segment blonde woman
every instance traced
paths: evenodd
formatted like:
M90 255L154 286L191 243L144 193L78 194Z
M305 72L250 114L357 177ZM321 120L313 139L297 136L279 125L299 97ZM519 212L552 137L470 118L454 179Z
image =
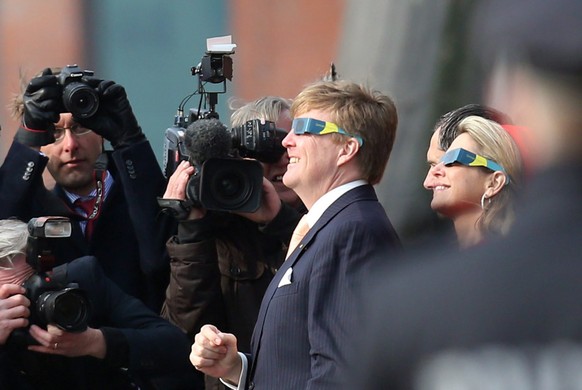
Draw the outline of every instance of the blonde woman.
M470 116L459 122L458 135L442 157L434 158L429 151L428 158L430 168L424 183L426 189L434 192L430 207L441 215L452 220L460 248L466 248L480 243L489 235L505 235L513 223L514 217L514 200L521 186L523 170L520 154L517 146L509 134L498 123L476 116Z

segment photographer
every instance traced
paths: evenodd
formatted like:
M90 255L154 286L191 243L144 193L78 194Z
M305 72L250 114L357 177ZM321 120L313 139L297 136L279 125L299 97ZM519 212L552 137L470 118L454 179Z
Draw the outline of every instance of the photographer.
M288 243L294 228L305 209L295 192L283 185L281 179L287 168L288 156L284 150L276 162L263 163L263 197L261 207L254 213L238 214L210 211L200 208L192 208L187 219L179 222L178 234L168 241L167 246L171 259L171 276L162 315L185 331L191 341L204 323L220 324L225 329L237 335L242 351L249 351L251 335L263 295L276 270L284 261ZM290 101L277 97L264 97L239 108L231 117L232 127L240 126L253 119L259 119L276 122L276 127L288 132L291 128ZM187 162L182 162L170 179L164 198L185 199L187 182L196 169ZM214 378L206 377L206 389L222 388L220 382Z
M28 297L27 290L21 285L35 274L26 256L28 233L26 224L15 219L0 220L0 389L106 389L150 389L155 388L168 389L197 388L192 371L188 366L189 340L176 328L145 307L140 301L124 293L104 275L95 258L83 257L55 268L49 274L57 281L57 275L63 275L65 283L76 282L85 293L90 304L86 330L75 332L65 331L51 323L45 329L32 321L39 308ZM15 340L17 331L29 335L35 340L27 346Z
M64 263L88 254L97 257L106 274L126 292L140 299L156 312L160 310L169 273L167 262L163 255L167 238L162 221L158 220L159 209L155 198L164 191L165 181L155 156L133 113L124 88L112 81L105 81L91 77L92 72L82 71L77 66L69 66L62 69L46 69L26 86L22 95L16 97L13 106L13 113L22 123L0 171L3 178L0 194L0 219L15 216L23 220L42 215L59 215L79 220L74 224L72 238L56 249L57 258ZM57 184L51 192L44 186L42 175L46 166ZM110 141L114 152L104 152L104 139Z

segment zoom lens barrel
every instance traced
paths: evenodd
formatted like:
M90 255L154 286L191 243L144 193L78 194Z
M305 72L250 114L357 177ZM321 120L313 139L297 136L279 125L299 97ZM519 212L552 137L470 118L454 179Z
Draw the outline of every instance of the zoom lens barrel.
M87 118L93 116L97 111L99 107L99 98L95 90L83 83L79 82L69 82L63 89L63 93L62 97L64 106L68 112L72 113L75 118Z

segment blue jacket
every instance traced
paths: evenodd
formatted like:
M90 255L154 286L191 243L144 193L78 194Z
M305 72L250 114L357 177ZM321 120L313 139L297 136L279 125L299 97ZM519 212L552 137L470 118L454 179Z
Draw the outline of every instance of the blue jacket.
M246 386L251 389L336 389L341 382L345 365L351 350L349 341L358 335L355 293L362 283L366 282L361 277L371 265L372 254L382 246L393 250L400 249L400 242L382 206L379 202L372 186L366 185L350 190L331 205L309 231L296 249L280 268L265 293L255 327L251 344L250 366ZM291 283L279 287L282 277L291 271Z

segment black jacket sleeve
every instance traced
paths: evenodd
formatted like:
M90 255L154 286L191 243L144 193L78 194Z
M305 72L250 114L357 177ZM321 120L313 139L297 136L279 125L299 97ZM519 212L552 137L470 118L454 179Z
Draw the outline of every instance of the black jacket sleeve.
M49 159L39 152L17 142L13 142L7 155L0 169L0 219L15 217L27 222L30 218L42 215L71 215L70 211L58 197L46 189L42 176Z
M62 266L67 266L67 280L79 284L80 288L86 292L91 303L91 311L89 326L102 329L106 340L107 348L106 359L110 364L129 368L132 372L170 373L174 371L187 370L192 369L189 363L190 343L180 330L153 312L137 299L124 293L104 275L95 257L84 257Z

